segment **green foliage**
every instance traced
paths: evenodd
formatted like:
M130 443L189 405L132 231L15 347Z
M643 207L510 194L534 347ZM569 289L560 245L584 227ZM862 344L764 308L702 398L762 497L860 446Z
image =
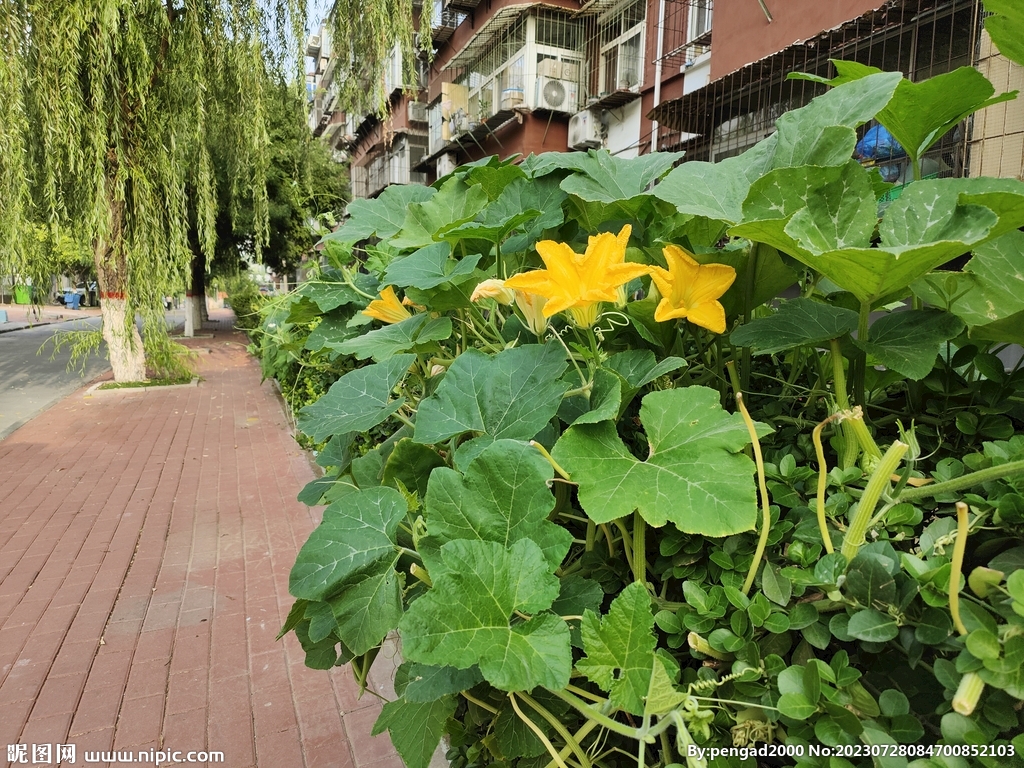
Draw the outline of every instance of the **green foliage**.
M263 298L260 293L258 285L247 274L241 273L226 281L226 287L227 299L235 315L237 326L246 332L250 333L260 326L260 316L259 311L263 303Z
M909 87L899 74L861 73L842 66L832 91L779 119L777 132L745 154L714 166L662 156L623 161L598 152L531 157L514 167L492 158L458 169L434 188L390 188L378 200L352 203L349 222L327 239L336 268L264 307L260 350L267 375L289 376L299 363L333 377L297 420L327 473L301 491L303 501L329 505L291 572L296 605L284 631L295 631L313 668L349 661L361 682L379 644L397 626L405 659L376 730L388 730L407 765L423 766L444 736L457 767L562 764L582 767L750 765L751 758L709 756L699 750L783 745L807 768L931 767L927 746L940 743L965 768L1016 765L1024 676L1024 372L987 339L1016 340L1024 185L1014 180L942 179L913 182L883 211L881 177L850 159L860 127L890 114L921 148L988 92L973 75L955 74L964 91L941 105L936 84ZM697 263L733 266L737 278L719 298L699 271L683 290L656 296L648 275L588 299L624 263L664 268L663 247L690 249ZM573 311L538 317L529 295L497 282L534 268L541 241L551 282L581 285ZM727 331L718 336L695 322L713 301L721 304ZM929 271L968 250L974 255L962 273ZM630 224L629 243L600 250L616 232ZM846 757L811 755L811 744L844 749ZM659 322L663 302L688 317ZM583 281L564 276L590 258Z

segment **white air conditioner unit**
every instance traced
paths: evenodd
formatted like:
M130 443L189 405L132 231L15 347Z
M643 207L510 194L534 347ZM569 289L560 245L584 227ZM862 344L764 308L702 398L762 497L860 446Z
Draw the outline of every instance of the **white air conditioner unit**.
M547 58L542 60L538 64L538 76L545 77L560 78L562 75L562 64L559 60L552 58Z
M601 125L590 110L585 110L572 116L569 121L568 130L568 144L572 149L581 150L592 148L596 149L602 147Z
M442 178L455 170L457 166L456 157L453 153L444 153L437 158L436 171L436 175L438 179Z
M574 114L577 110L577 84L560 79L545 77L538 77L536 86L535 101L535 108Z
M318 35L310 35L307 41L306 55L310 57L318 58L321 46L321 37Z
M418 122L420 123L427 122L427 107L424 102L410 101L408 104L408 118L410 122Z

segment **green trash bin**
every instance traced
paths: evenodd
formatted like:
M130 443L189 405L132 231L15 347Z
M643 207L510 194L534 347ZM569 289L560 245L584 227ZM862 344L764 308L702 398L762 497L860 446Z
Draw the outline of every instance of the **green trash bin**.
M23 285L16 285L14 288L14 300L15 304L22 304L26 305L31 303L31 287Z

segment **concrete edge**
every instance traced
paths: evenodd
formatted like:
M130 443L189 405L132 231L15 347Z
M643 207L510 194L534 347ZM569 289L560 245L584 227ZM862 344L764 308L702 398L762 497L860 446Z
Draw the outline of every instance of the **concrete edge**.
M194 376L189 383L173 385L156 386L142 387L124 387L108 389L101 389L102 385L110 383L110 380L101 381L96 383L91 386L83 393L83 397L102 396L123 393L130 393L171 390L197 387L200 380L198 376Z

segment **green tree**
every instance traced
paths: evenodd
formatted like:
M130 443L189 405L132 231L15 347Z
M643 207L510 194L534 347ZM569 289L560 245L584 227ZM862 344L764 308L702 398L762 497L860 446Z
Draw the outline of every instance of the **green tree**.
M10 272L26 272L32 248L23 247L40 221L54 229L67 228L91 248L101 293L104 332L116 381L145 379L145 346L135 326L135 313L142 313L146 345L160 344L166 333L160 309L163 295L186 283L193 255L188 232L194 227L202 253L214 253L218 199L212 141L226 139L231 195L251 198L255 250L269 240L269 200L266 187L271 152L268 128L268 72L298 74L298 58L289 54L303 35L303 2L290 0L7 0L0 4L0 263Z

